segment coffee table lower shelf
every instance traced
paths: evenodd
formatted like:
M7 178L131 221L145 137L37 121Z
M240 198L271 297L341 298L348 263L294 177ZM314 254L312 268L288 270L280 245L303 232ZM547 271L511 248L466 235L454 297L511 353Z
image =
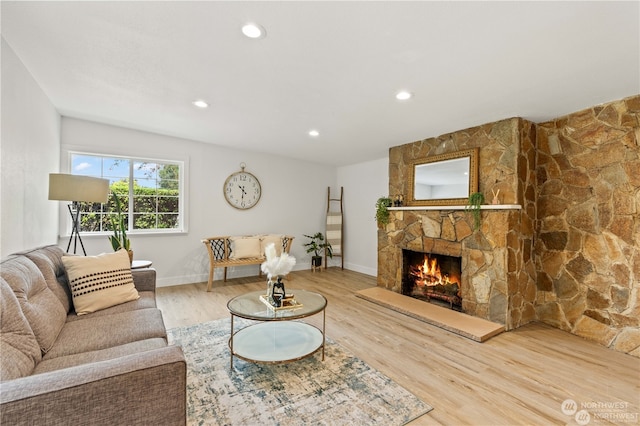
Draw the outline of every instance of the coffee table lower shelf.
M303 322L295 321L271 321L254 324L241 329L234 333L229 340L229 344L231 355L231 364L234 356L250 362L275 364L296 361L308 357L322 349L322 357L324 361L324 348L325 338L323 332L314 326Z

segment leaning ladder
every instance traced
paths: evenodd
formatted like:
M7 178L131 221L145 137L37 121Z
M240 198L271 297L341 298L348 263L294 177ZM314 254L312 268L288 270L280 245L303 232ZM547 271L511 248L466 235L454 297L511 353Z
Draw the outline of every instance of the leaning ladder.
M344 254L343 215L343 187L340 188L340 198L331 198L331 188L328 186L327 199L326 232L326 236L327 242L331 244L333 257L341 257L341 268L344 269ZM327 259L327 254L325 249L324 264L326 269L328 264Z

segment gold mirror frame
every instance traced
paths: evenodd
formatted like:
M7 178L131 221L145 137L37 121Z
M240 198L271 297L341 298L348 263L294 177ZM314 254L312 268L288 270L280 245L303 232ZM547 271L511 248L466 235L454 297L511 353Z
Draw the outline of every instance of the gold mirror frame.
M407 186L407 192L406 205L411 206L427 206L450 205L467 205L469 195L478 191L478 148L474 148L456 152L437 155L413 160L410 164L411 171L408 173ZM465 157L469 157L469 180L468 193L466 197L462 198L416 199L415 188L415 183L416 167L427 164L431 164Z

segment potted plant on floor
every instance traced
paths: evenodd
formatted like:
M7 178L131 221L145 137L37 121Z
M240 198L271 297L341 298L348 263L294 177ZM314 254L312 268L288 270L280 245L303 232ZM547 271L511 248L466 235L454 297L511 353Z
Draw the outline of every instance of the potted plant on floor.
M323 249L329 258L332 258L332 249L331 245L327 240L326 242L324 236L321 232L317 232L313 236L307 235L303 235L308 238L309 238L309 242L304 244L307 253L314 253L312 256L312 265L315 267L320 267L322 264L322 254Z
M133 259L133 252L130 247L130 240L126 234L127 224L125 220L125 216L122 211L122 204L120 199L114 191L111 191L115 202L116 213L109 216L111 226L114 234L108 237L114 251L117 251L123 249L127 250L131 263Z

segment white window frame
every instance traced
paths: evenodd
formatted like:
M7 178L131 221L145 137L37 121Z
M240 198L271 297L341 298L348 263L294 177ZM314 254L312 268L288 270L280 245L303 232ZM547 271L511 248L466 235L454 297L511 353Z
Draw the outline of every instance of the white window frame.
M107 158L119 158L130 161L129 170L129 212L133 211L133 199L132 195L133 187L133 164L140 162L153 162L178 165L180 169L179 178L179 223L178 227L174 228L133 229L133 221L129 220L127 233L134 235L157 234L180 234L188 232L188 226L186 206L188 205L187 200L187 193L186 189L188 186L186 181L188 164L188 159L170 159L146 157L135 156L88 151L73 149L68 149L66 152L66 163L63 167L69 174L73 174L72 165L72 155L83 155ZM66 236L70 235L72 226L71 219L64 204L65 220ZM112 231L95 231L91 232L83 231L80 234L84 236L99 236L110 235Z

